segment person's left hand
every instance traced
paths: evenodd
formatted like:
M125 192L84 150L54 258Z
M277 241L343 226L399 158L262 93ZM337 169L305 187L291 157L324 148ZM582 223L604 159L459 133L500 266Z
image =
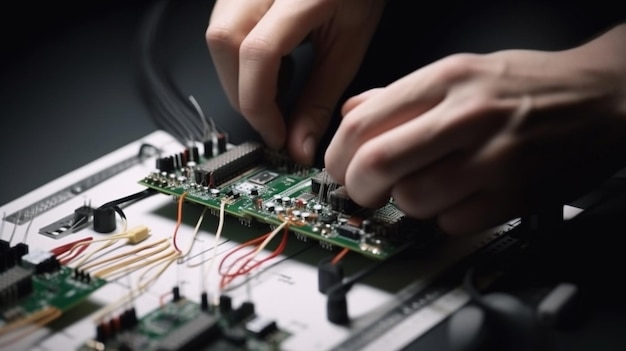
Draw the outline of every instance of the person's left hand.
M343 107L344 118L325 154L325 167L334 180L345 185L352 200L366 207L379 207L391 199L409 216L422 219L436 218L443 231L454 234L467 233L489 228L534 211L540 206L553 202L564 204L565 199L571 200L624 166L626 123L623 106L626 96L623 87L626 76L620 57L608 49L598 54L601 43L567 51L550 53L534 51L512 50L483 55L462 54L450 56L423 68L385 87L369 91L348 100Z

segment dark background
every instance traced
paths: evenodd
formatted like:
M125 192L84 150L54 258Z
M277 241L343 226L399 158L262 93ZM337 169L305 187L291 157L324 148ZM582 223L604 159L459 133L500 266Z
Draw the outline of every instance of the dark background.
M3 9L2 50L0 69L0 108L2 113L0 203L5 203L95 159L144 136L159 127L141 95L138 52L139 32L149 6L156 1L113 1L74 2L67 1L10 3L7 9ZM211 5L208 1L186 1L172 5L164 23L163 36L159 43L165 49L162 62L183 92L196 98L205 114L213 116L219 126L230 131L231 140L237 143L255 137L245 122L230 108L216 79L204 39L204 33Z
M138 33L152 0L95 0L83 2L62 1L44 1L6 2L1 13L0 110L2 114L0 203L4 203L147 134L160 126L141 97L139 87L137 46L140 40ZM445 6L425 7L402 1L391 1L362 68L346 96L377 86L385 85L420 66L454 52L482 52L510 48L561 49L581 43L616 21L623 13L601 2L566 2L525 1L504 5L495 1L463 3L448 2ZM212 1L185 0L171 2L159 41L164 53L160 61L184 94L194 96L203 108L229 135L233 143L258 137L229 106L216 78L204 39ZM301 78L307 62L301 58L295 75ZM317 154L320 162L330 131ZM299 79L287 92L295 95ZM296 57L306 57L306 47Z
M95 0L75 3L68 0L50 1L6 2L1 12L0 99L1 123L0 148L0 203L6 203L60 176L140 138L161 126L141 94L137 49L140 42L139 32L147 11L155 1ZM441 3L434 7L398 0L389 2L386 14L359 74L343 98L371 87L384 85L425 64L454 52L482 52L510 48L557 50L580 44L624 17L618 5L600 2L567 2L523 1L505 5L497 2ZM160 62L182 93L195 96L205 113L213 118L221 129L226 130L232 143L259 138L228 104L217 80L203 37L213 1L174 1L167 14L159 44L164 53ZM623 332L626 328L623 298L612 293L594 300L594 312L583 329L563 334L559 339L562 350L625 350L626 344ZM446 336L444 323L414 345L413 349L431 349ZM286 95L295 95L307 63L307 47L296 53L296 79ZM615 254L614 250L605 251L595 246L595 250L581 251L579 255L569 255L568 259L591 263L599 256ZM607 233L600 232L592 243L601 243ZM620 277L603 274L603 278L619 281ZM330 136L331 131L317 153L322 156L324 146ZM559 262L561 253L555 251L554 259ZM607 284L607 290L615 291L614 284ZM600 229L607 232L610 227L604 226Z

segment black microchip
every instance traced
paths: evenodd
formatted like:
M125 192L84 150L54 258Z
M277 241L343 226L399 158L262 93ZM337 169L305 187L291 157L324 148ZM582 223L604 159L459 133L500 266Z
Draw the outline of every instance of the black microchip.
M336 227L337 231L337 233L341 236L355 240L357 240L361 237L361 233L359 228L354 227L350 225L340 225Z
M255 175L248 180L251 182L253 182L257 184L264 185L275 179L279 176L279 174L266 170L264 170Z

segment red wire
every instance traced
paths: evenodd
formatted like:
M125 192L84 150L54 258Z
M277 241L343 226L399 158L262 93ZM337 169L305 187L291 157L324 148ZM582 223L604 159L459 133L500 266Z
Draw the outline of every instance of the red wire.
M71 256L60 261L61 266L62 265L66 265L77 257L85 251L89 245L88 243L87 245L83 245Z
M52 249L52 250L49 251L56 256L60 255L69 251L76 245L82 242L88 241L92 241L92 237L87 237L82 239L81 239L62 245Z
M248 273L254 269L258 267L265 262L275 257L284 251L286 244L288 236L288 226L285 226L283 230L283 235L282 239L280 243L274 251L269 255L263 259L256 262L253 265L246 267L253 258L254 257L249 257L247 261L241 266L237 272L230 274L222 274L221 288L223 289L235 279L236 277L244 275ZM266 236L270 234L264 235Z
M246 247L258 243L256 242L261 242L271 234L271 232L263 235L254 239L248 241L241 244L236 247L223 257L218 267L218 271L220 275L227 275L228 273L227 272L223 272L223 268L224 264L228 257L235 253L236 252ZM254 249L247 254L242 257L244 257L253 253ZM240 258L235 261L236 263L237 261L242 258Z

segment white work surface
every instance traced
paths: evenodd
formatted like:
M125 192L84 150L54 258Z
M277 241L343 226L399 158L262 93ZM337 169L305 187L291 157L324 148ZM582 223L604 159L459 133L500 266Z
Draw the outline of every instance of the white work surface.
M254 271L246 284L237 284L229 293L235 307L246 301L254 302L256 314L276 321L279 328L292 334L281 344L284 350L332 350L360 330L373 324L381 315L400 304L402 296L419 291L441 270L471 253L499 234L490 232L431 248L425 252L396 260L379 268L363 280L354 285L347 295L348 309L352 323L348 326L339 326L329 322L326 316L326 296L318 291L317 262L338 252L323 248L316 242L303 242L291 234L284 252ZM173 287L178 286L184 298L199 302L204 283L215 287L219 259L232 247L269 231L269 227L253 229L242 225L234 218L225 222L216 263L192 267L187 264L211 258L218 221L216 216L207 212L192 245L194 229L202 212L200 205L185 204L183 211L183 221L177 232L178 245L184 248L193 247L186 259L173 264L145 291L132 301L139 318L158 307L163 297L170 298ZM59 239L55 239L39 234L39 229L73 213L74 209L86 204L95 207L146 189L137 182L155 170L155 156L128 169L71 199L37 216L30 222L18 225L3 220L0 238L14 245L26 241L31 251L46 250L86 237L107 238L121 230L122 222L118 221L117 231L111 234L101 234L93 231L92 226ZM75 350L95 335L94 317L99 316L137 284L144 271L140 270L111 280L80 304L49 325L6 347L7 350ZM157 131L143 138L0 207L0 214L7 216L57 191L138 153L140 144L147 143L162 149L165 154L179 152L184 148L165 132ZM462 289L456 289L427 306L416 311L367 346L371 350L389 350L400 349L441 321L468 300ZM143 224L150 229L150 236L145 242L166 238L171 239L175 231L177 215L177 200L170 196L157 194L124 208L129 229ZM375 261L355 253L348 253L344 260L346 274L350 275ZM126 251L129 247L119 248L116 253ZM261 252L258 257L265 257L270 252Z

